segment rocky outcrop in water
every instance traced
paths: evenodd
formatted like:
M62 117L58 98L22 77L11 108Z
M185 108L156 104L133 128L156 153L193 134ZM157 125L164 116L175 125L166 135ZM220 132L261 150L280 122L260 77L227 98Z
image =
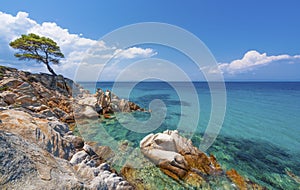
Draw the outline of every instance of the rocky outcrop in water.
M176 180L182 180L188 183L190 183L196 186L201 186L201 184L205 182L205 178L209 175L219 175L223 173L223 171L220 166L216 161L216 159L212 156L214 155L208 156L203 152L193 146L191 141L179 135L177 131L164 131L166 132L155 134L151 134L145 137L140 143L140 147L143 154L153 162L167 175L171 177Z
M213 155L208 156L205 153L193 146L192 141L179 135L178 131L171 131L167 130L162 133L150 134L143 139L140 143L141 152L156 165L160 168L161 171L175 180L181 182L181 181L193 187L207 187L210 179L213 178L219 178L221 179L227 176L230 181L232 181L232 186L237 187L240 189L264 189L251 181L245 179L241 176L233 169L226 172L225 173Z
M34 74L0 66L0 140L1 144L0 153L0 185L1 189L134 189L131 185L116 173L94 149L87 144L83 138L74 135L70 128L75 126L74 108L84 109L83 115L92 118L98 118L99 114L96 111L94 101L95 97L74 82L61 76L54 76L46 74Z

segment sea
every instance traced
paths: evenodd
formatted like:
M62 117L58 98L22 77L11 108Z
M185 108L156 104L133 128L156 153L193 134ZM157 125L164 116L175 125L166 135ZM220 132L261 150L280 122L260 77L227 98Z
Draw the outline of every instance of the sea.
M300 189L299 179L300 173L300 82L225 82L225 103L221 109L225 110L223 121L216 132L214 142L204 151L208 154L214 154L224 170L235 169L244 177L269 189ZM203 136L209 124L213 114L217 114L212 106L213 100L212 94L217 92L212 90L207 82L194 82L187 84L183 82L175 82L171 83L160 81L146 81L137 83L123 82L117 85L113 82L79 82L83 87L93 93L99 88L119 92L119 98L129 99L147 110L154 108L149 112L118 113L114 118L100 121L93 129L83 129L87 131L93 131L85 138L95 141L99 141L99 144L111 146L125 140L134 147L138 147L141 139L150 133L162 132L166 130L178 130L191 139L195 146L200 147ZM189 92L193 97L189 99ZM157 116L159 121L154 121ZM186 87L192 85L192 89ZM185 127L189 130L184 131Z

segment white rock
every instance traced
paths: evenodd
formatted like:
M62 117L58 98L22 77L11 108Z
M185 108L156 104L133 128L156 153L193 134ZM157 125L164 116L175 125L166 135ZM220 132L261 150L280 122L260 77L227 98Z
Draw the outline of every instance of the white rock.
M156 164L157 164L162 160L166 160L170 162L174 161L178 162L185 162L185 161L184 157L178 152L183 150L186 151L190 151L194 150L192 144L184 138L179 135L177 131L169 131L167 130L166 132L154 134L150 134L143 139L140 143L140 147L143 154Z
M97 98L93 96L87 96L83 97L84 98L78 100L78 104L90 106L95 106L96 102L97 102Z
M72 160L71 158L70 162L72 165L76 165L80 163L85 160L85 158L89 155L83 150L81 151L80 151L73 155Z
M109 164L105 163L100 164L97 168L98 168L103 171L106 170L110 170L110 168Z
M94 108L90 106L86 106L83 110L82 114L84 118L85 117L90 119L97 118L98 118L98 113L93 109Z
M90 183L88 187L90 188L88 189L102 190L106 190L110 189L108 188L106 183L99 177L95 177Z

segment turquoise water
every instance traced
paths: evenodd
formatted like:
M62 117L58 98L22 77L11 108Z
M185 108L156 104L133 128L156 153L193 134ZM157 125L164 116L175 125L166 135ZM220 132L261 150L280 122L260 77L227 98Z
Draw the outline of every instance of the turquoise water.
M258 183L271 189L300 189L300 184L286 174L289 171L300 177L300 83L294 82L288 82L284 83L276 82L233 82L226 84L227 102L225 118L222 128L215 142L206 152L215 154L224 169L234 168L244 176ZM156 110L157 114L162 114L165 110L166 116L162 124L156 129L150 132L159 132L169 129L177 129L177 125L181 117L189 117L193 112L194 102L183 101L175 90L183 91L189 93L185 87L185 83L176 83L176 90L170 85L163 82L140 82L132 90L128 99L147 109L150 102L155 99L161 99L167 107L162 110ZM97 128L91 130L95 132L90 134L90 138L101 141L101 144L111 145L114 143L126 140L132 143L133 147L137 147L139 142L147 133L140 133L134 132L125 128L116 120L103 120ZM196 127L196 131L193 135L192 141L197 146L200 144L202 135L205 130L209 120L211 111L211 96L207 83L198 82L200 83L193 83L196 89L200 105L200 119ZM108 82L102 83L81 83L81 85L92 92L99 87L105 89L112 89L113 83ZM145 121L151 117L149 113L136 112L132 115L139 121ZM130 83L122 83L118 90L125 90L130 87ZM99 137L100 129L107 134L107 138ZM192 121L185 124L187 127L192 125ZM123 119L126 120L126 113ZM121 114L118 118L123 118ZM126 121L130 125L130 121Z

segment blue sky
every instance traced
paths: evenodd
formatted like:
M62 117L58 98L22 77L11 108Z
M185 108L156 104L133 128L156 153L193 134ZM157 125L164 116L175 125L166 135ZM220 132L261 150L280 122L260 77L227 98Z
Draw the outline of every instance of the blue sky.
M34 32L54 38L65 52L66 58L62 63L70 66L55 68L60 73L72 78L76 66L74 56L105 35L114 30L127 25L142 22L161 22L178 26L192 33L204 42L214 56L225 79L230 80L267 80L300 81L300 10L300 1L295 0L277 1L260 1L256 0L248 1L233 0L227 1L216 0L206 1L182 1L166 0L140 1L136 0L128 1L98 1L94 0L85 2L68 1L4 0L0 2L0 34L0 63L37 72L43 65L25 66L12 57L13 51L8 48L7 42L22 32ZM180 55L168 53L167 48L142 46L127 52L135 55L127 56L123 63L128 63L138 58L140 59L152 57L157 57L167 59L173 57L180 59L176 65L184 65L189 75L197 74L192 72L193 68L192 64L187 64L188 60L181 59ZM64 44L61 38L70 39L70 44ZM19 13L19 19L15 19Z

